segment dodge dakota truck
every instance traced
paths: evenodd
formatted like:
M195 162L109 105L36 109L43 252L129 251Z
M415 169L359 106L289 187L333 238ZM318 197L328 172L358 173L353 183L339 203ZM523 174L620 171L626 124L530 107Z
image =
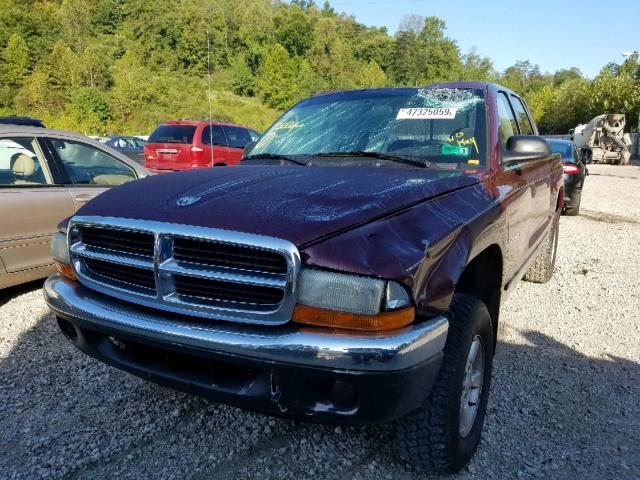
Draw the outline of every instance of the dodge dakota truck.
M306 421L351 424L393 422L401 455L427 471L454 472L466 465L478 446L486 410L502 302L521 279L545 283L553 275L563 194L561 159L539 135L527 105L517 94L496 84L463 82L432 85L424 88L391 88L325 93L303 100L282 115L256 143L248 146L240 166L197 170L146 178L110 190L84 206L55 235L52 252L60 272L47 279L43 293L64 334L80 351L143 378L234 405Z

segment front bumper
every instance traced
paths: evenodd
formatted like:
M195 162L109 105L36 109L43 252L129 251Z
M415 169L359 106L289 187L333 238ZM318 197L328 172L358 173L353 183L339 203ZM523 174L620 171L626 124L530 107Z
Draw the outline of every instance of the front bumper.
M185 316L169 314L123 302L96 292L58 275L54 275L46 281L44 288L45 299L58 318L63 332L82 351L107 363L147 379L231 404L271 414L305 419L311 421L356 424L378 423L399 418L420 406L426 398L439 370L448 329L447 318L439 317L395 331L375 334L349 333L289 324L278 327L204 321Z

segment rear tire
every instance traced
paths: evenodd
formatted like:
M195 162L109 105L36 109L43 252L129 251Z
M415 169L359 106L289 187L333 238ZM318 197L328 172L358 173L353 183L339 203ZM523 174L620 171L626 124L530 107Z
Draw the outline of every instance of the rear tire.
M574 201L574 205L569 208L566 208L564 214L567 216L577 216L579 215L581 199L581 191L579 191L575 193L573 198L577 200Z
M419 409L396 421L396 435L401 454L419 468L432 473L453 473L463 468L474 454L479 444L488 401L494 348L494 336L490 315L484 303L473 296L462 294L455 294L448 313L449 329L441 367L431 391L424 404ZM474 362L470 364L471 350L475 343L476 353ZM474 366L481 367L481 372Z
M552 278L556 260L559 231L559 214L554 214L552 229L544 240L536 257L524 276L524 280L535 283L546 283Z

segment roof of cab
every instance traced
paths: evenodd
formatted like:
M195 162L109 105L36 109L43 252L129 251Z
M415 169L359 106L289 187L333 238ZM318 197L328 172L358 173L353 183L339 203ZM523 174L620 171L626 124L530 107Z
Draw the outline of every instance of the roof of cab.
M502 91L519 96L519 94L501 85L494 83L471 81L455 81L453 82L441 82L422 86L410 87L387 87L347 90L327 91L318 93L311 97L317 97L343 93L346 94L350 92L366 92L366 91L382 93L406 90L428 89L441 88L461 88L485 90Z

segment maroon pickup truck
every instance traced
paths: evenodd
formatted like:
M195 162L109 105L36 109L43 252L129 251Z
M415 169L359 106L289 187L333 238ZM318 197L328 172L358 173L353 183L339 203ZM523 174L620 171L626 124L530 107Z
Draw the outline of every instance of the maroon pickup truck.
M486 411L502 301L522 278L545 283L553 275L563 194L561 159L539 135L528 108L518 95L498 85L466 82L407 88L333 92L306 99L289 110L246 152L240 167L189 171L147 178L112 189L83 207L55 236L53 253L61 273L48 278L43 292L65 336L83 352L141 377L238 406L310 421L361 424L394 421L402 454L424 470L455 472L466 464L478 446Z

